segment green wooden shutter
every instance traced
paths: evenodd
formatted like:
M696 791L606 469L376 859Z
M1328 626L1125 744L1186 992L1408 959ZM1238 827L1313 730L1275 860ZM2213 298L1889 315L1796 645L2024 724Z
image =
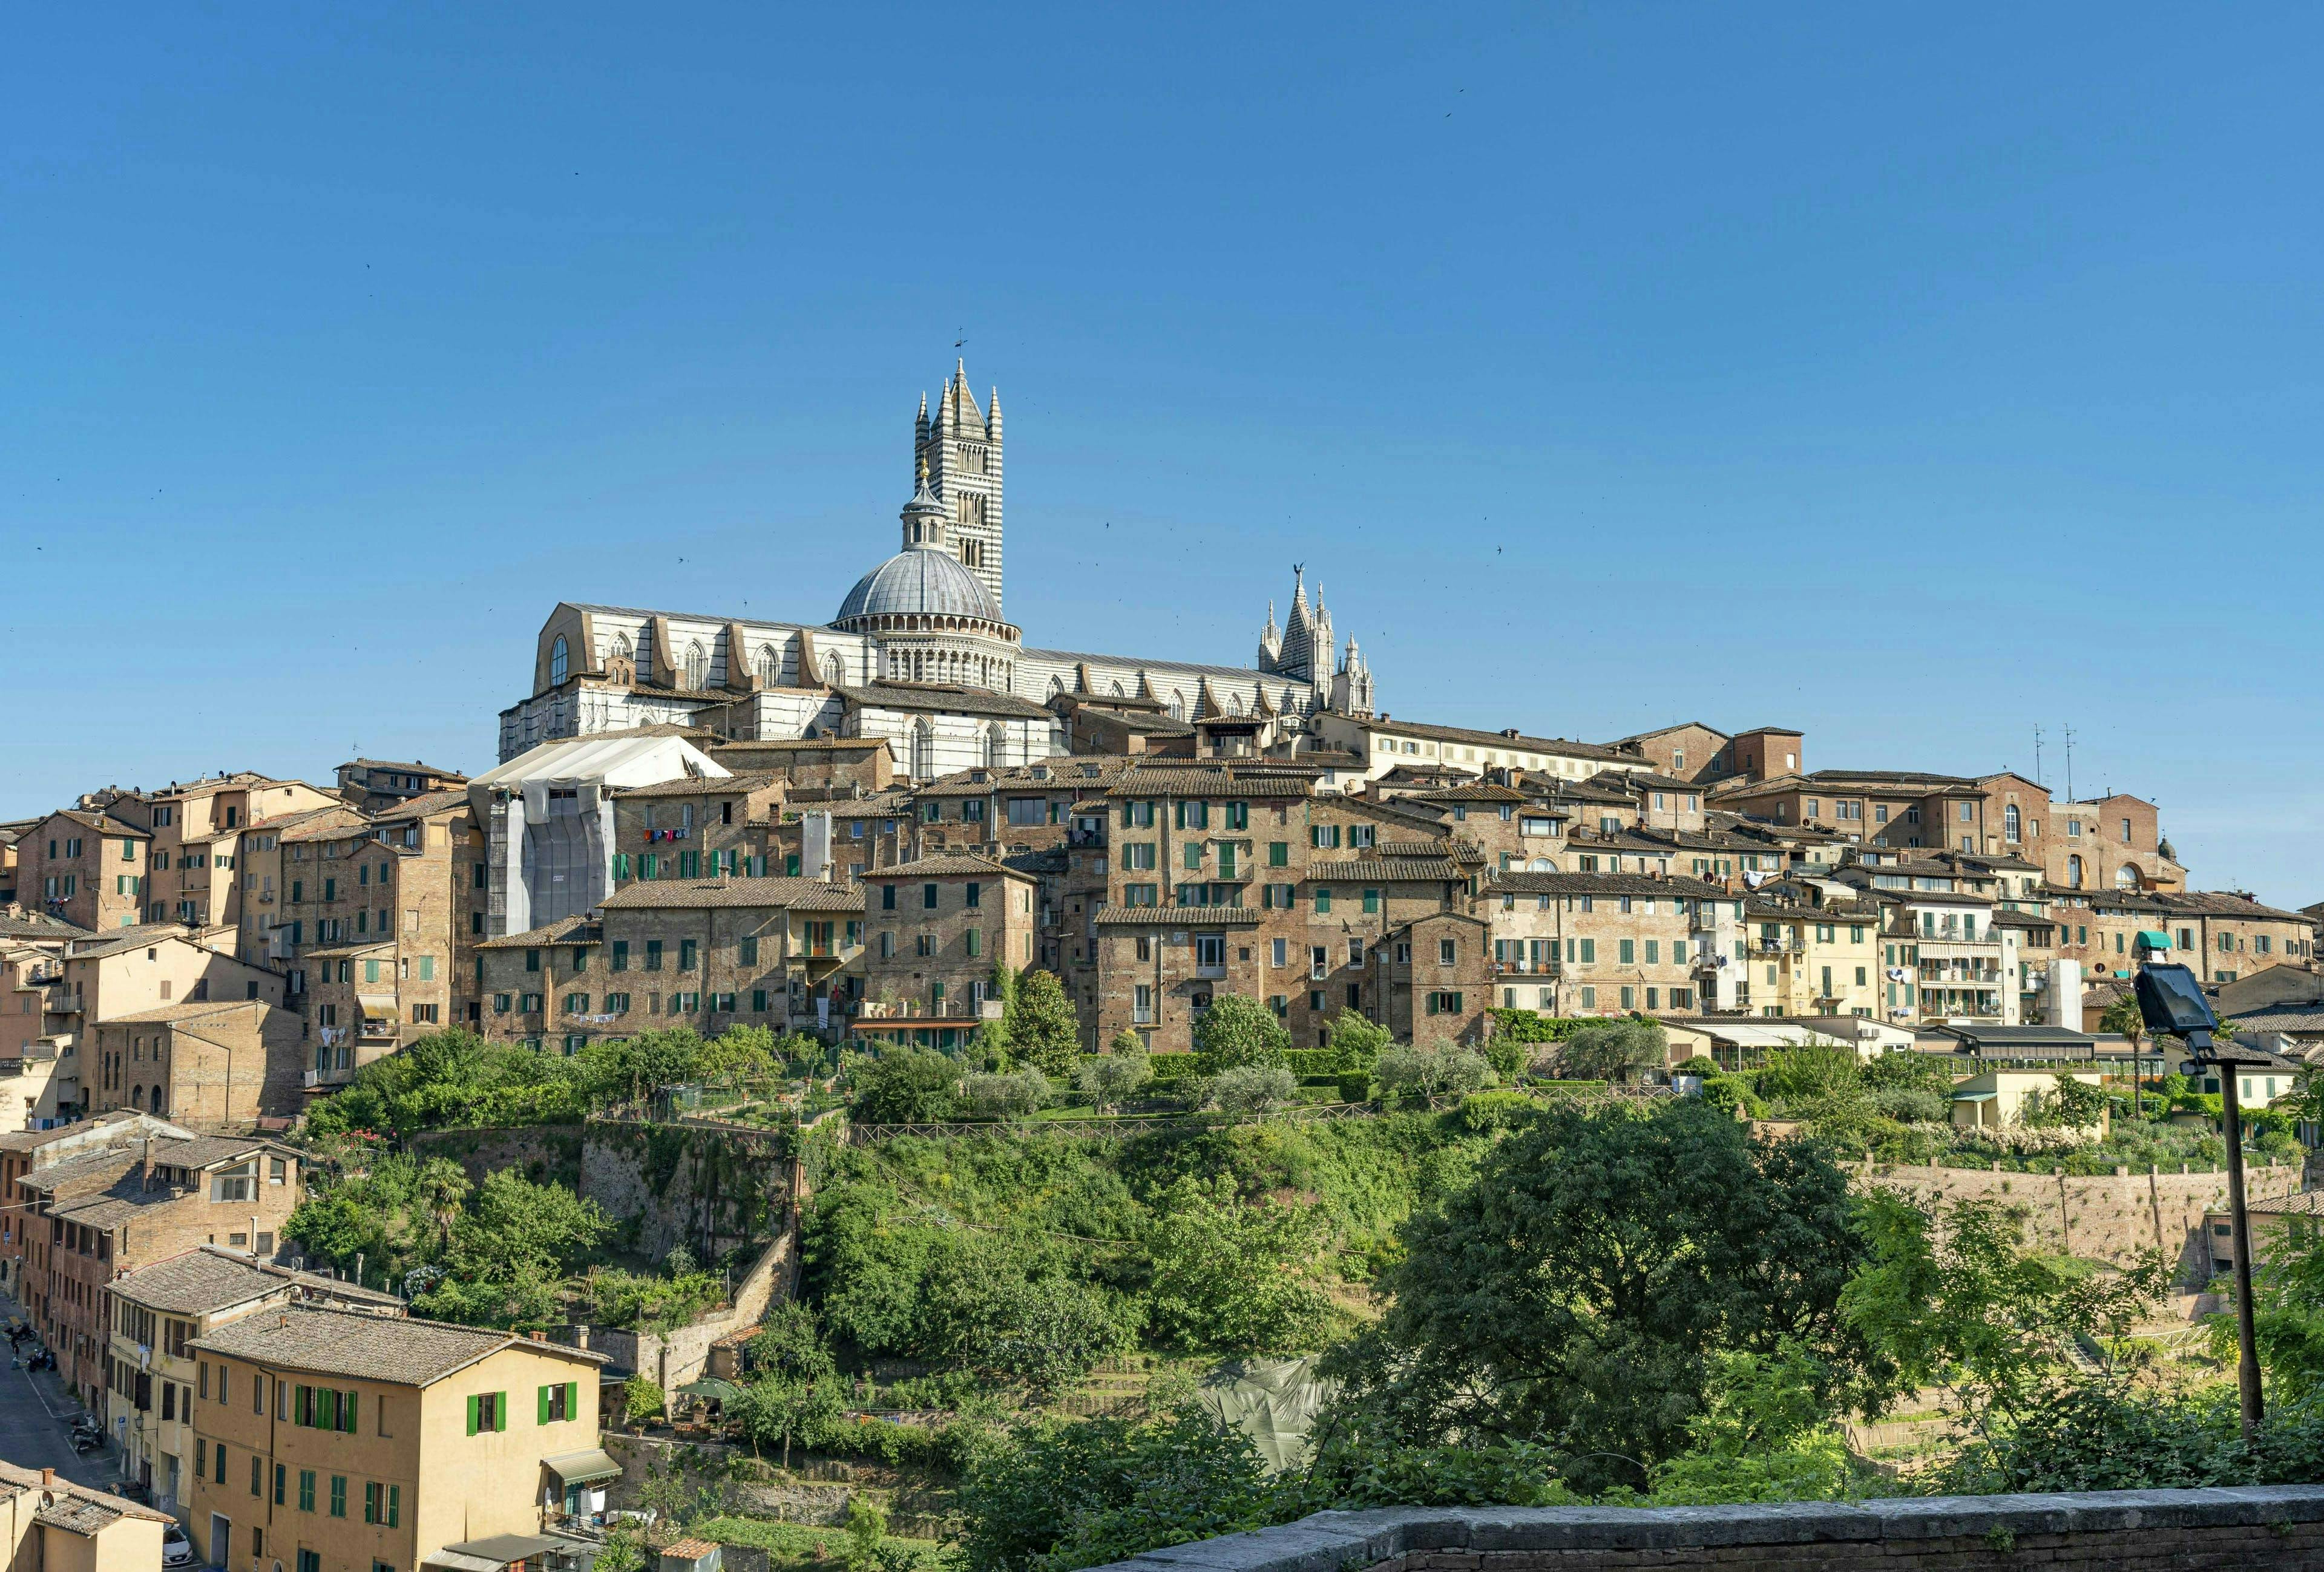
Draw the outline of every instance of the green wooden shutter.
M579 1413L577 1397L578 1387L577 1383L567 1383L566 1387L566 1411L568 1420L577 1419Z
M537 1424L544 1425L550 1422L549 1407L549 1396L551 1389L549 1385L541 1385L537 1390Z
M346 1433L354 1434L357 1432L357 1391L349 1390L343 1393L341 1413L341 1429Z
M479 1395L472 1394L466 1398L466 1434L472 1437L477 1433L479 1425Z

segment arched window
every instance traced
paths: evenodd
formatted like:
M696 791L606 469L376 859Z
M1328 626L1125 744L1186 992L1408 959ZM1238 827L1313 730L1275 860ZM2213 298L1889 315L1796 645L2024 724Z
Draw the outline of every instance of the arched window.
M568 670L568 647L567 639L561 633L553 642L549 660L549 686L562 686L567 680Z
M137 1110L142 1111L143 1108L144 1093L144 1089L140 1086L133 1089L133 1108Z
M1167 708L1172 720L1184 721L1185 712L1185 706L1183 694L1174 689Z
M1111 684L1111 695L1116 697L1126 697L1127 695L1121 683L1117 680Z
M1229 715L1239 716L1243 713L1243 705L1240 694L1230 693L1226 702L1226 712Z
M1065 691L1061 677L1052 676L1047 689L1047 696L1052 699L1060 696Z
M983 742L982 763L988 768L998 768L1003 763L1005 755L1006 733L1002 726L996 722L986 729Z
M775 648L769 643L759 647L754 665L755 674L761 685L770 686L779 684L781 667L780 657Z
M825 682L828 685L836 686L843 685L844 679L844 669L841 656L835 651L826 653L824 663Z
M684 661L683 675L684 685L690 690L701 690L708 685L708 661L706 653L697 640L688 643Z
M2081 888L2084 883L2083 860L2080 854L2072 854L2067 858L2067 882L2070 888Z
M934 728L925 718L915 723L911 735L910 749L910 773L915 779L927 780L934 777Z
M1531 860L1530 871L1542 872L1552 872L1556 871L1554 864L1550 859L1544 857L1536 857Z
M2117 869L2115 878L2115 883L2117 888L2125 890L2135 890L2139 887L2141 881L2139 870L2135 864L2126 862Z
M2006 840L2016 842L2021 837L2021 815L2018 804L2009 804L2004 807L2004 824Z

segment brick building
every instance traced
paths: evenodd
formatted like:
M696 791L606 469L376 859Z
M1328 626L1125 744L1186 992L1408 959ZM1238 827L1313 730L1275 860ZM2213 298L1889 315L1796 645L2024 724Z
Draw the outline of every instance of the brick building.
M865 1008L859 1029L881 1032L880 1021L904 1018L974 1022L981 1017L993 968L999 963L1023 970L1036 961L1037 878L986 858L951 853L920 858L881 871L863 885L862 995Z
M338 798L303 782L278 780L250 771L173 786L159 793L122 795L108 804L113 816L139 824L152 833L144 915L147 922L175 921L197 929L238 925L240 917L239 844L243 831L254 822L307 809L337 804Z
M23 1304L45 1342L58 1356L60 1374L86 1407L102 1408L112 1311L109 1286L117 1275L207 1243L272 1256L281 1228L302 1194L304 1158L296 1149L252 1136L200 1136L130 1123L100 1126L99 1143L32 1169L17 1179L15 1202L24 1209Z
M468 777L459 772L425 765L424 761L395 762L357 758L339 765L335 771L337 795L349 805L370 814L383 814L415 798L466 787Z
M862 951L863 893L856 887L799 878L634 881L604 898L598 918L569 918L529 933L481 942L475 953L484 1034L495 1040L528 1042L541 1049L572 1053L593 1039L686 1025L711 1037L735 1025L764 1025L779 1033L844 1017L856 975L848 965Z
M2127 794L2113 793L2100 797L2057 804L2052 810L2043 860L2052 888L2062 891L2123 891L2165 892L2184 890L2186 872L2162 835L2155 804Z
M2193 968L2207 983L2229 983L2275 965L2311 965L2315 957L2315 933L2303 915L2266 906L2238 892L2116 892L2057 893L2049 914L2059 928L2059 954L2080 961L2086 979L2128 979L2136 970L2136 940L2141 933L2161 933L2171 942L2176 959Z
M256 999L178 1002L97 1022L85 1091L89 1108L98 1114L122 1109L155 1114L201 1133L226 1133L253 1130L260 1118L288 1119L300 1113L302 1025L294 1012Z
M1490 930L1484 920L1458 911L1439 910L1393 928L1370 947L1370 983L1360 1012L1393 1033L1397 1039L1427 1050L1482 1043L1489 1034L1490 980L1486 957Z
M110 930L139 924L146 908L146 885L152 835L131 822L99 812L75 809L54 812L24 830L15 841L17 886L23 905L32 910L88 930Z
M124 1477L134 1477L157 1509L174 1512L182 1506L193 1475L198 1393L203 1384L193 1340L231 1322L294 1303L324 1303L378 1315L401 1315L402 1301L330 1277L306 1273L217 1246L204 1245L116 1277L108 1289L114 1304L106 1360L108 1416L123 1448Z
M1474 909L1489 924L1492 984L1499 1005L1557 1016L1620 1015L1637 1011L1694 1014L1701 1007L1698 975L1718 906L1737 904L1722 887L1700 880L1632 873L1512 873L1496 874L1481 891Z

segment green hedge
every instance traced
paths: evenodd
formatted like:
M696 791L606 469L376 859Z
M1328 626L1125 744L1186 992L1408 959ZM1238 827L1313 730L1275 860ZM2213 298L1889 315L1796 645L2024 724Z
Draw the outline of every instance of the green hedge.
M1151 1054L1149 1061L1153 1080L1158 1083L1168 1083L1196 1075L1198 1054L1183 1052L1168 1052Z
M1561 1042L1585 1026L1606 1024L1604 1018L1545 1017L1526 1009L1495 1007L1490 1012L1495 1021L1495 1035L1520 1043L1542 1043Z

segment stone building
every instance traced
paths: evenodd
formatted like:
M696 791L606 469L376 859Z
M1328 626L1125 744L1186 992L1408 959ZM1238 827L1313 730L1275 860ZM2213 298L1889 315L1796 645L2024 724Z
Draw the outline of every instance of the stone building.
M1832 831L1865 845L1892 848L1946 849L1973 852L2002 850L1997 826L1988 823L1992 805L1985 787L1969 778L1910 771L1828 769L1802 774L1789 773L1724 786L1711 795L1711 806L1767 820L1778 826L1795 825Z
M124 1477L134 1479L160 1511L177 1512L184 1503L193 1473L197 1393L206 1383L192 1340L233 1321L295 1303L334 1304L377 1315L401 1315L402 1301L343 1281L292 1269L245 1253L204 1245L125 1273L112 1282L107 1358L108 1415L123 1447Z
M1485 958L1489 929L1483 920L1462 912L1441 909L1391 929L1370 947L1367 1015L1403 1041L1427 1050L1480 1045L1489 1035L1490 980Z
M112 816L137 823L152 832L144 916L148 922L174 921L197 929L238 925L240 918L239 845L244 830L254 822L311 808L337 804L337 797L300 781L281 780L245 771L173 786L160 792L120 795L106 804Z
M86 1097L92 1111L100 1114L120 1109L154 1114L200 1133L249 1132L262 1117L286 1120L298 1115L301 1098L302 1025L296 1015L275 1005L247 999L179 1002L98 1022Z
M525 1335L297 1302L209 1328L187 1343L210 1385L208 1402L197 1377L193 1481L185 1507L211 1565L395 1571L543 1566L547 1550L587 1548L540 1535L544 1507L568 1501L561 1473L598 1460L602 1355Z
M1191 1048L1194 1024L1220 993L1240 994L1267 1003L1302 1046L1319 1043L1328 1022L1350 1008L1367 1015L1381 1004L1373 992L1382 975L1369 962L1373 947L1414 920L1462 906L1481 871L1481 857L1431 832L1435 826L1398 804L1315 791L1315 773L1278 759L1152 761L1125 770L1074 807L1068 823L1067 869L1054 896L1060 911L1055 942L1091 1048L1129 1029L1157 1051Z
M767 878L768 829L788 798L788 778L766 770L712 777L687 777L613 790L613 830L610 879L616 890L637 879L676 878L693 881L721 875ZM773 873L798 873L777 865Z
M1474 906L1489 926L1491 980L1500 1005L1552 1016L1615 1016L1638 1012L1691 1015L1702 1008L1700 973L1706 962L1715 963L1716 907L1739 905L1721 886L1684 878L1639 873L1512 871L1492 875Z
M381 814L418 797L465 787L469 777L456 771L428 766L421 762L394 762L358 758L338 765L335 773L338 795L350 805L367 814Z
M143 919L152 834L131 822L99 812L75 809L54 812L26 828L16 839L17 884L24 905L32 910L88 930L108 930L137 924Z
M849 966L862 951L863 893L856 887L788 877L633 881L604 899L598 918L571 917L530 932L484 941L476 947L484 1035L570 1054L595 1039L685 1026L712 1037L736 1025L815 1029L844 1017L861 969Z
M1035 961L1036 878L983 857L949 853L927 856L881 870L862 886L864 939L862 964L864 1014L858 1029L878 1033L882 1020L912 1019L973 1022L982 1018L994 967L1001 963L1023 970Z
M102 1411L112 1310L110 1285L116 1276L207 1243L272 1256L281 1227L303 1194L303 1157L296 1149L254 1136L199 1136L177 1126L166 1134L132 1123L106 1127L106 1141L30 1171L17 1180L15 1202L25 1211L24 1307L43 1340L59 1358L59 1374L84 1406Z
M2208 984L2229 983L2275 965L2311 965L2315 959L2315 933L2303 915L2264 906L2241 892L2145 892L2116 890L2075 893L2057 891L2048 912L2059 929L2059 953L2080 962L2086 978L2127 979L2137 970L2136 943L2141 933L2161 933L2174 950L2173 959L2190 965Z
M2154 893L2184 890L2187 873L2160 830L2156 805L2128 794L2114 793L2100 797L2057 804L2050 812L2050 831L2042 858L2052 888L2062 891L2127 891Z
M933 417L924 409L914 427L915 488L900 516L900 550L859 579L828 622L806 624L578 603L557 606L540 631L529 697L502 712L500 756L504 761L548 740L676 723L744 742L884 738L908 777L922 782L966 768L1025 765L1068 749L1060 709L1069 701L1119 702L1121 715L1137 709L1173 736L1211 725L1230 748L1257 751L1314 739L1310 722L1318 714L1369 715L1374 705L1373 676L1353 640L1339 645L1319 595L1311 607L1302 575L1295 574L1291 625L1277 633L1270 613L1256 665L1246 666L1028 647L1003 611L1003 483L998 411L979 409L957 367Z

